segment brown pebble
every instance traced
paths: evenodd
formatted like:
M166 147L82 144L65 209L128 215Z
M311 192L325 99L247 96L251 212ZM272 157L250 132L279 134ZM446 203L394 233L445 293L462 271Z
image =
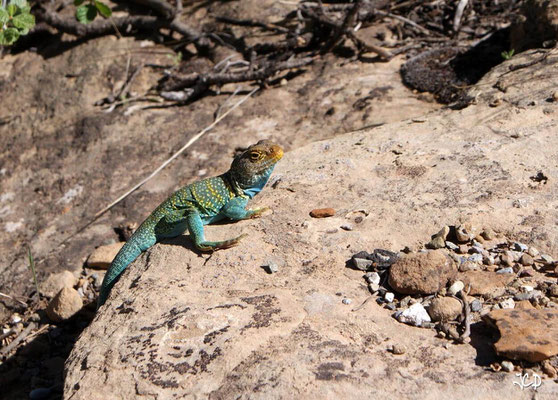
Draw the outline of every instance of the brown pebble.
M552 97L554 102L558 102L558 91L557 91L553 93Z
M532 257L528 254L525 253L521 256L520 261L523 266L530 266L534 264L534 261Z
M405 346L398 344L394 344L392 347L391 352L396 355L401 355L405 353L406 351L406 350Z
M489 228L485 228L481 233L481 236L486 240L491 240L495 238L495 234L493 230Z
M557 371L555 367L547 360L546 360L544 361L543 361L541 366L544 373L548 376L553 379L554 378L557 376Z
M335 215L335 210L332 208L323 208L319 209L314 209L310 212L310 216L314 218L323 218L330 217Z

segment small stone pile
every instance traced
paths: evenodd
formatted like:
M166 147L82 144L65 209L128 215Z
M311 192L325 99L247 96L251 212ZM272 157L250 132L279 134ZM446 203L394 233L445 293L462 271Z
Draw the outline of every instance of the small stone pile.
M403 323L419 327L436 329L438 337L445 338L461 343L468 343L470 339L470 324L481 322L499 329L500 339L493 345L499 356L526 364L543 362L538 365L548 377L557 377L558 359L558 264L548 254L542 254L534 247L499 236L489 228L483 229L478 233L468 224L456 226L444 226L422 249L415 251L407 247L398 253L378 248L371 253L362 251L351 257L354 268L364 271L370 292L376 296L377 303L392 311L394 318ZM507 361L492 366L494 370L514 370L513 362Z

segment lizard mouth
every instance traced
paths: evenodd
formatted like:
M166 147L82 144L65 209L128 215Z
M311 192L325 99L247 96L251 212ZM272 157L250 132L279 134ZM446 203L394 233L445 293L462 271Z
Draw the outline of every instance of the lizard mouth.
M284 154L283 150L281 147L277 145L273 145L271 148L271 156L275 162L279 161L283 156Z

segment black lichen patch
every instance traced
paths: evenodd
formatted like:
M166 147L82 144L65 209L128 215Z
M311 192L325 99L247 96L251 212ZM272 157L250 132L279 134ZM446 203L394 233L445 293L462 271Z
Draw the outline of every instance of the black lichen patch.
M276 296L266 295L262 295L260 296L242 298L243 301L255 307L256 311L252 316L252 321L247 325L242 328L241 332L254 327L256 329L270 326L274 315L279 314L281 310L275 306L277 302Z

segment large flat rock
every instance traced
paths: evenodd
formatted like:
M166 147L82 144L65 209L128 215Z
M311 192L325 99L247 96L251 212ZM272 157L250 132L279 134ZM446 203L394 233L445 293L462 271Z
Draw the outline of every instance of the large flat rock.
M514 386L515 373L492 373L482 362L490 345L444 345L448 342L434 337L434 331L402 325L371 300L359 308L369 295L361 272L346 268L346 262L356 251L380 248L396 250L425 243L444 225L466 222L491 228L554 255L558 254L558 165L558 105L545 100L551 87L558 87L555 65L557 57L548 57L547 72L534 81L526 78L528 71L522 68L505 77L519 76L507 95L522 91L522 98L537 102L535 107L505 102L498 108L488 107L480 95L478 104L457 112L443 112L310 144L287 153L276 170L272 184L253 203L273 207L273 213L260 219L207 227L207 238L218 240L244 233L251 235L237 247L207 255L195 254L186 236L155 246L130 266L91 325L84 331L66 363L65 399L158 398L269 399L290 398L439 398L472 399L532 398L533 392ZM537 399L557 398L558 384L548 379L538 388ZM309 210L328 206L338 210L334 218L310 219ZM406 347L406 354L396 356L386 350L395 343ZM545 185L529 179L540 171L550 178ZM271 275L262 267L272 259L280 269ZM513 61L519 63L529 60L528 55ZM490 81L478 89L492 88ZM341 301L346 298L353 300L348 306ZM339 229L350 223L352 230ZM504 64L499 73L509 71Z

